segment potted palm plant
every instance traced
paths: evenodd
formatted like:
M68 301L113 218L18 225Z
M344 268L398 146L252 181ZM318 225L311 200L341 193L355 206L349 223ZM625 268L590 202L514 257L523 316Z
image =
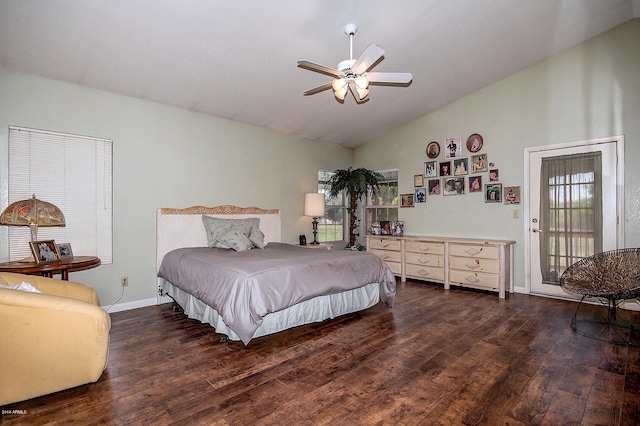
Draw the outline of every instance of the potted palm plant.
M329 195L334 198L344 191L349 198L349 206L347 210L349 214L349 238L348 249L365 249L356 243L356 238L359 234L359 222L356 215L357 201L370 192L374 195L379 188L379 183L382 178L381 174L362 167L357 169L350 168L336 171L334 175L330 178L327 184L329 188Z

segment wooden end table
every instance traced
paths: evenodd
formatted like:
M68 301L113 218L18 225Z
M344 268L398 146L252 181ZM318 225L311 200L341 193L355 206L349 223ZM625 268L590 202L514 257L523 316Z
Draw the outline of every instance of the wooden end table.
M52 279L54 274L61 273L61 280L68 280L68 275L70 271L76 271L94 268L100 265L101 261L98 257L92 256L73 256L75 257L61 259L44 263L16 261L10 262L0 263L0 272L9 272L33 275L41 275Z

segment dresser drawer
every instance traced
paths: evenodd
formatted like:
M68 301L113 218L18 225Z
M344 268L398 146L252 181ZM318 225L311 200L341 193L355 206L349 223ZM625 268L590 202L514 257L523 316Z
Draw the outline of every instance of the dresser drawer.
M401 249L401 244L400 240L389 239L381 238L369 238L369 247L375 249L391 250L400 251Z
M489 259L479 258L463 257L449 256L449 268L459 270L470 272L481 272L498 274L500 272L499 261L496 259Z
M391 262L386 262L387 265L394 275L400 276L402 273L402 267L401 263Z
M370 249L369 252L378 256L384 260L388 262L401 262L402 257L400 251L394 251L374 249Z
M449 248L449 252L450 256L475 257L479 258L498 259L499 255L499 248L494 246L476 245L467 245L451 244Z
M439 254L444 254L444 243L433 242L411 241L405 241L405 250L408 252L422 253Z
M414 265L410 264L405 264L405 276L410 277L426 280L440 281L444 281L444 268L431 267L427 266Z
M405 262L408 264L412 264L425 266L438 267L444 267L444 256L436 254L428 254L408 252L405 255Z
M499 275L495 274L490 274L478 272L470 272L454 270L453 269L449 271L449 282L454 285L461 284L459 285L483 289L488 289L496 291L499 289Z

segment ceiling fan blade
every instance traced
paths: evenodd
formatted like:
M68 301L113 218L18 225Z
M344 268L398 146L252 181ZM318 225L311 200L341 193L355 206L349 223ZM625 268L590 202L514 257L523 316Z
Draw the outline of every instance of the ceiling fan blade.
M309 61L305 60L297 61L298 66L309 70L321 73L340 78L344 77L344 73L338 70L319 64Z
M312 95L331 88L332 86L332 82L328 82L324 84L308 90L304 92L304 96L311 95Z
M355 74L361 74L365 72L375 64L384 54L384 49L374 44L370 44L360 56L351 68Z
M412 82L412 73L398 73L376 72L372 72L365 74L370 83L379 83L402 84L406 84Z

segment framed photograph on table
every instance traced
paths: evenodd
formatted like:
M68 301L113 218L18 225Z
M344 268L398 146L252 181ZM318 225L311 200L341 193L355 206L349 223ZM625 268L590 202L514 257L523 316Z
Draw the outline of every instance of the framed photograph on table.
M38 241L30 241L30 248L36 263L44 263L59 260L60 258L60 254L57 246L54 240L42 240Z
M61 259L73 258L73 254L71 244L69 243L59 243L61 244L57 244L59 253Z

